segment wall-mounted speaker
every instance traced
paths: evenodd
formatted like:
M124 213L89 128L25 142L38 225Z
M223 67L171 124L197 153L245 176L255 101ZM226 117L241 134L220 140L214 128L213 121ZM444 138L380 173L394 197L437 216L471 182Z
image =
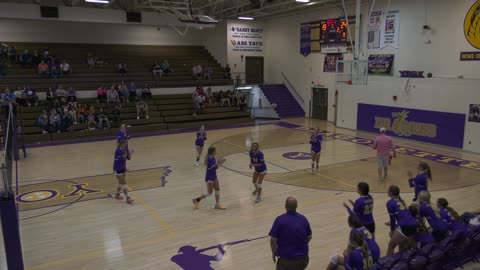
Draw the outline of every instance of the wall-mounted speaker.
M59 16L59 14L58 7L46 6L40 6L40 9L41 17L46 18L58 18Z

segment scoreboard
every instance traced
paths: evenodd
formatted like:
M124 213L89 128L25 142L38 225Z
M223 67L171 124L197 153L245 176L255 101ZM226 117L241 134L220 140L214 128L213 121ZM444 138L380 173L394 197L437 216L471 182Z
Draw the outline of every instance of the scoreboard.
M348 37L347 24L345 18L335 18L333 19L321 20L320 23L320 41L319 39L320 44L328 44L341 43L345 43L349 41Z

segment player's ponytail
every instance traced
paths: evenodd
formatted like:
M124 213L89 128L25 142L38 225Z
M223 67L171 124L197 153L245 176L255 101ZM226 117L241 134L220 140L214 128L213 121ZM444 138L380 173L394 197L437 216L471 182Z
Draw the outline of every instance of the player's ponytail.
M388 190L388 191L391 195L395 197L401 202L405 209L407 209L406 203L405 202L400 196L400 191L399 187L395 185L391 185Z
M360 232L354 232L351 236L350 243L353 248L360 248L363 256L366 261L368 262L369 254L368 245L366 241L365 240L364 234Z
M419 165L423 172L425 172L425 173L430 180L431 181L433 182L433 180L430 165L429 167L428 163L421 161L419 164Z
M437 205L442 208L447 209L447 210L451 216L452 216L454 220L458 221L462 220L461 219L457 212L452 208L448 206L448 201L444 198L439 198L437 201Z

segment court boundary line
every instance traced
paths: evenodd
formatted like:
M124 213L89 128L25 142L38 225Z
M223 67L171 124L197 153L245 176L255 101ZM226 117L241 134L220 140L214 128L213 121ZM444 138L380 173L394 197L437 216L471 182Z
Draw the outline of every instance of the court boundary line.
M134 196L138 199L137 200L150 214L161 226L162 228L166 230L169 235L173 233L170 227L153 209L150 205L146 203L142 196L141 197L138 193Z

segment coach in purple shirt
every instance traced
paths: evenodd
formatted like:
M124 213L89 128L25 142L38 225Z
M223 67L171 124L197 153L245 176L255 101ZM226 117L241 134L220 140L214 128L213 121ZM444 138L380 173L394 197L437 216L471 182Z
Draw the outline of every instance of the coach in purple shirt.
M302 270L307 268L309 262L308 251L309 249L308 244L312 237L312 232L308 221L306 217L296 212L297 204L297 199L288 196L285 207L287 211L286 213L277 217L269 234L271 238L270 242L272 253L273 262L277 263L276 270Z

